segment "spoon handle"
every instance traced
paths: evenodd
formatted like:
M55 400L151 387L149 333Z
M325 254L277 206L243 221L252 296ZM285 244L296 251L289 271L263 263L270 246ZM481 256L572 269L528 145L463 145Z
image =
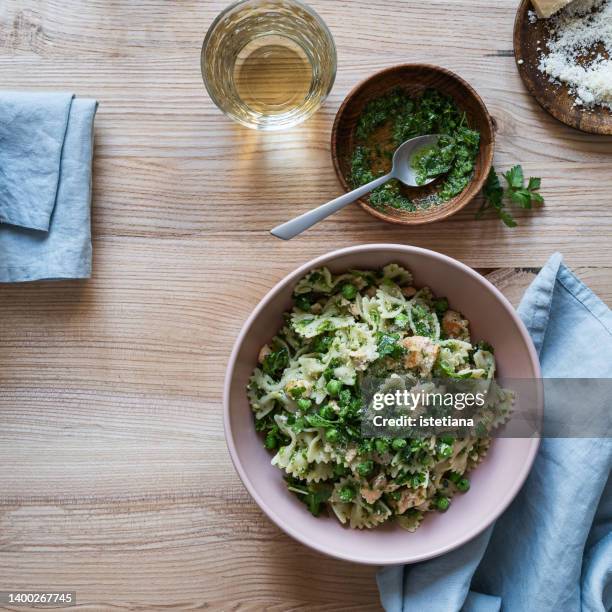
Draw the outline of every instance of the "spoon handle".
M318 222L322 220L375 189L388 181L394 176L390 173L341 196L272 229L271 234L278 238L285 240L289 240L303 232Z

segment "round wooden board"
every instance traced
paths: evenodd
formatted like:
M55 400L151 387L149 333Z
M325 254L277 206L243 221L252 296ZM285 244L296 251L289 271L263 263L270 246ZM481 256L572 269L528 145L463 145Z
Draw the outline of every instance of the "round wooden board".
M597 107L593 110L588 110L574 105L575 99L570 93L567 86L553 84L538 68L540 52L537 48L544 49L549 37L546 20L540 19L531 24L529 18L529 11L533 9L531 0L522 0L516 16L514 32L514 53L520 75L529 91L544 109L557 119L567 125L585 132L599 134L612 135L612 111L602 107Z

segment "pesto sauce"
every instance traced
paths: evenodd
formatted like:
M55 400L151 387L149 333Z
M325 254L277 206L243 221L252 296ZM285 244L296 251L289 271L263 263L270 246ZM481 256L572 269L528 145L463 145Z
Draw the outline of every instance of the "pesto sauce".
M351 160L350 184L355 188L367 183L389 171L393 153L398 146L408 139L427 134L442 134L438 145L421 150L413 160L413 166L417 172L417 181L421 184L430 178L446 175L435 194L428 197L413 201L402 194L398 180L390 181L370 194L370 204L377 209L388 207L412 212L448 201L463 191L472 179L475 163L479 148L480 134L466 125L466 116L456 106L453 99L435 90L427 90L420 99L412 98L400 88L368 103L359 119L356 130L357 144Z

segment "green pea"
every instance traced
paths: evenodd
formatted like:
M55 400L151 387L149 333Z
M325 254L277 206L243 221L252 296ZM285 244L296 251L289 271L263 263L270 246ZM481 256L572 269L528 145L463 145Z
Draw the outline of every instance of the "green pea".
M469 479L465 478L461 478L456 484L457 488L460 492L467 492L470 488L470 483Z
M443 512L447 511L450 506L450 499L446 497L439 497L436 501L436 506L439 511Z
M377 452L381 454L387 452L389 448L389 444L386 440L382 439L376 439L375 442L375 448Z
M304 411L308 410L311 406L313 402L309 399L305 398L301 398L297 400L297 405L300 410Z
M374 465L373 461L369 460L358 464L357 469L358 473L363 477L366 477L373 471Z
M338 430L334 428L329 428L331 429L327 429L325 435L327 440L332 443L338 441L340 435Z
M394 450L398 451L406 447L408 442L404 439L399 438L395 438L392 442L392 446Z
M338 395L342 388L342 383L336 379L332 379L326 384L326 389L330 396L334 397Z
M352 502L355 497L356 493L354 488L350 485L346 485L339 490L338 496L341 501L345 503Z
M354 285L350 283L345 283L342 287L341 291L343 296L344 297L348 300L351 300L355 298L357 294L357 289Z

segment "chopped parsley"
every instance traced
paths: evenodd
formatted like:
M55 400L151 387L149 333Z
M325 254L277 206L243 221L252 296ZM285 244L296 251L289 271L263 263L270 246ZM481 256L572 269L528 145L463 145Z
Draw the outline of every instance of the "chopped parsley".
M381 358L391 356L389 357L397 358L401 357L404 352L403 347L399 344L400 334L385 334L381 332L377 332L377 350Z
M320 515L322 507L329 499L332 493L332 487L325 483L306 483L295 478L287 477L286 479L289 490L297 494L299 499L304 502L312 515L316 517Z
M411 311L414 331L417 336L434 337L436 328L434 321L435 321L435 316L425 307L417 303L414 303Z
M282 346L276 350L270 352L265 358L262 365L263 372L275 378L289 365L289 354L287 348Z
M480 140L480 134L466 126L466 116L457 107L453 99L435 90L428 90L418 99L412 98L403 90L398 89L368 103L359 119L356 130L357 144L351 160L350 181L354 188L368 183L390 170L393 153L404 141L419 136L430 134L442 134L439 143L421 151L413 162L417 171L419 185L428 179L446 175L435 194L413 200L403 194L399 182L394 179L370 193L370 204L375 208L382 209L386 207L409 211L415 211L448 201L463 191L472 178Z

